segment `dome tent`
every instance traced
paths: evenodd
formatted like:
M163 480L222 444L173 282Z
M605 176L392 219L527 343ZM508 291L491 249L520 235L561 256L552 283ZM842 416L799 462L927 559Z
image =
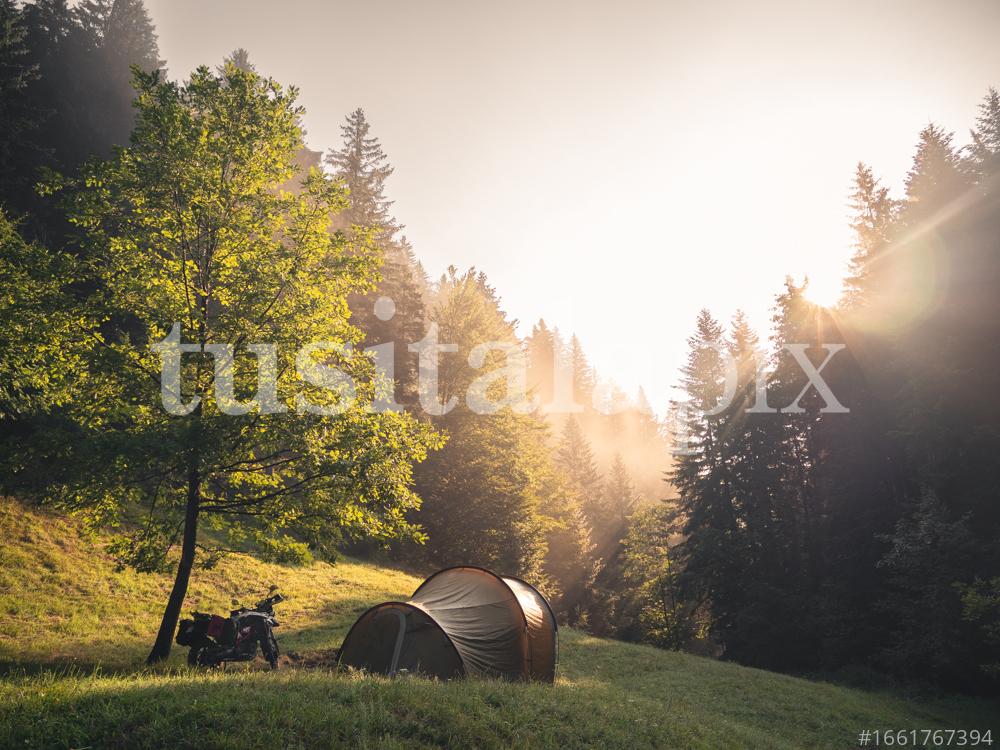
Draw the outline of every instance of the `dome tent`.
M448 679L463 676L498 677L507 680L525 680L554 681L557 652L557 625L552 611L544 597L531 585L517 578L502 577L480 567L458 566L439 571L423 582L407 602L386 602L373 607L360 616L345 638L339 656L339 664L391 676L402 670Z

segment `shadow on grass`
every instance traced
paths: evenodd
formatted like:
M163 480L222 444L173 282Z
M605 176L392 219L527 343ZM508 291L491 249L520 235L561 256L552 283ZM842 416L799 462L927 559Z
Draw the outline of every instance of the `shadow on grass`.
M147 670L145 659L153 640L152 634L147 643L131 638L123 640L120 653L116 654L106 643L102 643L99 655L87 654L87 643L67 641L64 645L64 653L56 655L21 654L0 651L0 676L19 674L39 674L50 672L60 675L107 673L129 673ZM339 648L344 637L357 618L374 603L369 599L356 597L325 603L314 611L309 612L309 622L298 628L279 627L276 631L280 649L284 654L295 653L306 657L312 652L328 653L333 649ZM175 645L164 669L175 669L184 665L188 649Z

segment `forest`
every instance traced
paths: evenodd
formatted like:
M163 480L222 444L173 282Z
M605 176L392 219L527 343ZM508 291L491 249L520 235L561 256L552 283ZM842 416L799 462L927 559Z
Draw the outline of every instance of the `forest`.
M392 210L392 163L363 107L344 113L340 142L307 147L295 81L274 81L243 48L193 71L170 70L143 0L0 0L0 494L82 519L87 528L112 534L105 550L124 568L173 576L151 662L167 658L190 582L237 551L284 565L351 558L386 561L420 573L456 563L482 566L525 579L546 592L561 623L588 633L782 672L919 683L970 693L996 693L1000 676L1000 93L984 91L975 130L958 136L935 122L898 138L915 146L903 193L893 194L867 164L858 163L849 194L855 253L840 302L827 308L810 301L808 280L787 277L767 331L754 330L743 314L721 321L707 308L689 322L688 356L670 409L657 411L642 390L628 395L597 371L575 333L538 320L523 337L490 278L458 257L442 276L431 278ZM510 361L523 362L525 400L514 400ZM419 342L442 342L434 362ZM475 408L475 389L496 409Z

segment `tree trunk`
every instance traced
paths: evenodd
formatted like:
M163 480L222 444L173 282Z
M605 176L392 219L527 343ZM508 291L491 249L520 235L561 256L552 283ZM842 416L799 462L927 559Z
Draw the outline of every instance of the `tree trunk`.
M154 646L147 659L149 665L165 660L169 655L181 610L188 586L195 555L197 526L200 501L200 476L198 470L191 470L188 480L188 491L182 547L174 584L165 610Z

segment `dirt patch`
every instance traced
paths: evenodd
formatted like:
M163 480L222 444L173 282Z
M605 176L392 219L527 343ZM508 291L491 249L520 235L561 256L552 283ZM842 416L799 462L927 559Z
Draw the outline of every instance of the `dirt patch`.
M281 667L308 669L336 669L339 655L339 648L310 651L305 653L291 652L280 657L279 663Z

